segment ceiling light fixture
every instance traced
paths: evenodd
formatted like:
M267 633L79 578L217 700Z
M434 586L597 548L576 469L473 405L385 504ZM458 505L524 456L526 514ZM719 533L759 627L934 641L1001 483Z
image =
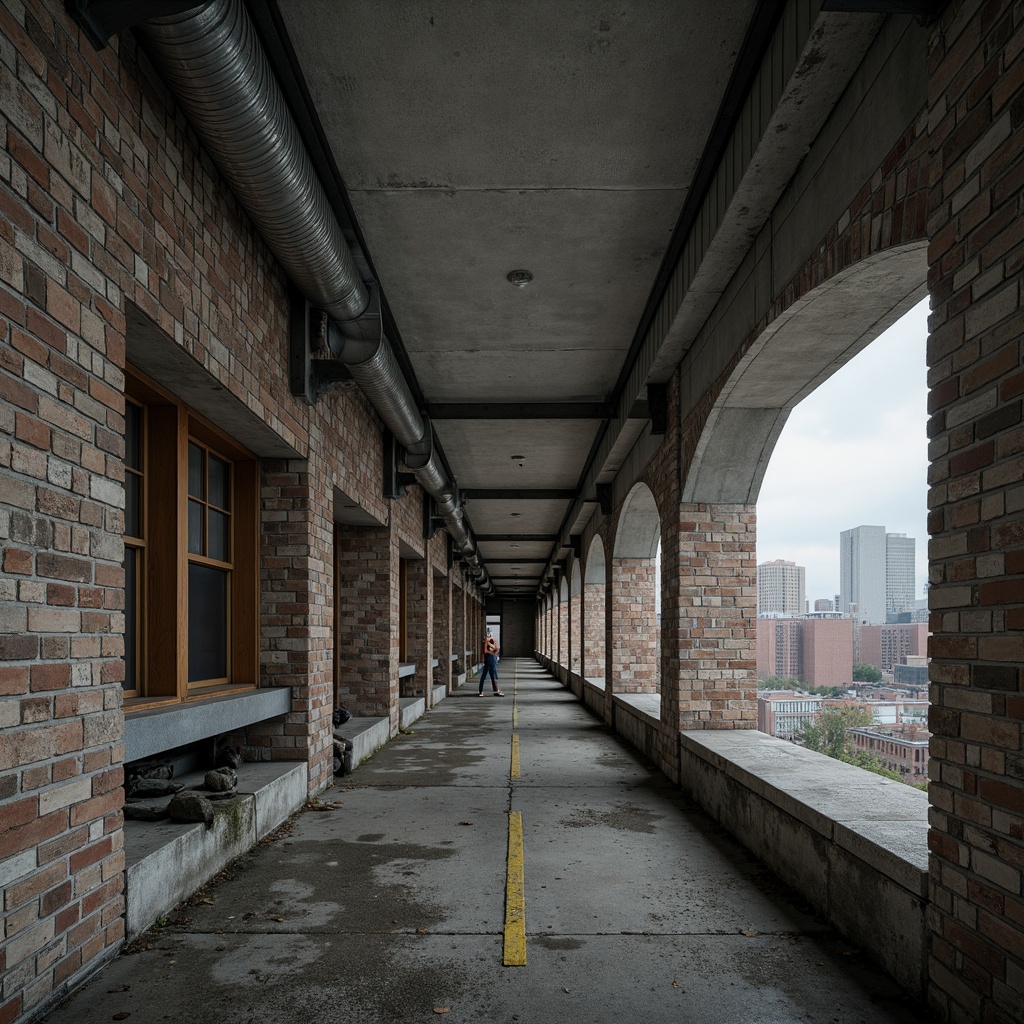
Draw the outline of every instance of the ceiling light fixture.
M510 283L519 288L523 288L533 280L533 274L529 271L525 269L517 269L509 272L506 277Z

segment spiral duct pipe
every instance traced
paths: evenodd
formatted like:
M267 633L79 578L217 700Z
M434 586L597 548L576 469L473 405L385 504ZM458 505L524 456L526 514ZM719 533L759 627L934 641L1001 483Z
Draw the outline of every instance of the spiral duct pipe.
M342 326L366 313L370 294L358 273L350 251L241 0L214 0L180 14L150 20L136 29L146 51L272 252L303 295L337 324L344 341L337 353L390 431L406 451L406 462L421 486L434 499L458 552L479 563L474 543L466 527L454 482L448 478L437 454L430 425L423 419L386 337L366 339Z

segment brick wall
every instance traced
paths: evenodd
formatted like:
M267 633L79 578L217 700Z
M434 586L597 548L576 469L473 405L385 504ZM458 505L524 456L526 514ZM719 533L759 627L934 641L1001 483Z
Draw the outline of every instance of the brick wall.
M756 518L754 505L680 505L677 544L682 609L678 653L682 664L677 712L680 729L756 727Z
M570 646L568 663L570 671L579 674L582 669L582 630L581 626L582 596L582 589L577 581L576 585L578 593L569 597L569 640Z
M583 672L588 678L603 677L605 672L605 585L601 583L586 583L583 589L583 615L584 619L583 632Z
M611 563L611 580L608 608L609 633L608 642L611 652L611 690L617 693L659 693L658 639L655 599L655 560L651 558L612 558Z
M929 997L934 1008L946 1021L979 1020L1000 1024L1024 1020L1024 683L1024 480L1021 270L1024 265L1024 219L1022 211L1024 120L1024 13L1019 4L972 1L949 3L932 37L929 65L931 175L929 277L933 311L929 319L930 553L931 702L931 944Z
M451 692L452 663L450 656L452 652L451 612L452 590L450 577L435 577L434 586L433 613L434 617L433 628L433 657L438 660L438 666L434 669L433 676L434 685L444 685L447 694Z

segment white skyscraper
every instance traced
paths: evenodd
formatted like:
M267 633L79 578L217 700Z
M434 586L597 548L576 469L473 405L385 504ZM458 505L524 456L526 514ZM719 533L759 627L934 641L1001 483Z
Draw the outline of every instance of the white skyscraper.
M913 612L915 604L915 539L904 534L888 533L886 537L886 610L888 615L897 615L904 612Z
M758 600L758 615L777 614L792 616L803 615L806 609L805 594L805 567L797 565L792 561L776 560L758 565L757 570Z
M840 533L840 611L849 615L851 603L857 605L857 621L883 624L886 620L886 532L884 526L863 525Z
M851 604L856 605L856 621L880 624L887 622L887 616L914 610L916 540L903 534L886 533L884 526L863 525L840 533L840 611L849 615Z

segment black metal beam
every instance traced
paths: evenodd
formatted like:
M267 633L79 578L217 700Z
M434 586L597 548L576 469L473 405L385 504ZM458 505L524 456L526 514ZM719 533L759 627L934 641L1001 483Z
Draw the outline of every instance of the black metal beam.
M493 542L554 542L557 538L557 534L520 534L510 533L508 534L477 534L475 539L478 543Z
M651 426L651 435L656 436L661 436L665 434L667 429L668 409L668 385L663 383L649 383L647 387Z
M83 29L95 49L100 50L106 47L110 37L124 30L154 18L176 15L197 5L193 0L135 0L131 3L126 3L122 0L65 0L65 8Z
M613 414L612 406L608 403L559 402L519 403L490 403L469 402L465 403L428 403L426 411L432 420L494 420L603 419L610 418Z
M461 496L467 500L570 500L576 497L577 493L575 488L528 489L520 488L472 488L460 490Z

